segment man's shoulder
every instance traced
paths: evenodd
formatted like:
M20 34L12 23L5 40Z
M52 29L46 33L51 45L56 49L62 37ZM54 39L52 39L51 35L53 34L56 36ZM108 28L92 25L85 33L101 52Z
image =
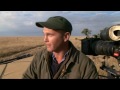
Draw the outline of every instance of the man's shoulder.
M80 59L78 59L82 62L86 63L90 62L88 63L93 63L93 61L88 57L90 56L85 55L83 52L79 51L79 55Z
M35 54L33 59L36 61L42 61L40 60L46 57L47 51L46 46L45 48L44 46L40 48Z
M43 54L47 52L47 48L44 46L42 46L36 53L36 55Z

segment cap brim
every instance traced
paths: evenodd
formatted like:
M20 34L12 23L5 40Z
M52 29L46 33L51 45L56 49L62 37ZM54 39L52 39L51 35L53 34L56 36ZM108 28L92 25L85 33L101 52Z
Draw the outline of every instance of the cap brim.
M41 28L45 26L45 22L36 22L36 26L41 27Z
M46 22L36 22L36 26L41 27L41 28L46 27L52 29L58 29L55 27L56 26Z

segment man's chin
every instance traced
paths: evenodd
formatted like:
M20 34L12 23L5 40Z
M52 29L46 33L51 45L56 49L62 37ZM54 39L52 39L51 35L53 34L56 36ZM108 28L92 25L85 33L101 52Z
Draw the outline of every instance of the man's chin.
M52 52L54 51L52 50L48 48L47 47L47 51Z

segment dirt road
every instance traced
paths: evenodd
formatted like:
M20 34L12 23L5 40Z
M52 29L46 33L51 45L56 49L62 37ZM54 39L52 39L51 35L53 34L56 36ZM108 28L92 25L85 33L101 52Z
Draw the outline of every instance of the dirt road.
M34 56L33 56L31 57L30 57L18 60L7 64L4 64L0 65L0 75L1 79L21 79L22 77L22 75L30 64Z

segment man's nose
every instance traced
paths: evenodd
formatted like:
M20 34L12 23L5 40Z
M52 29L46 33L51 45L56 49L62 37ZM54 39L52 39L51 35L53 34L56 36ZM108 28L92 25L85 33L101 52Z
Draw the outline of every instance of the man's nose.
M47 42L48 40L47 36L44 36L44 42Z

